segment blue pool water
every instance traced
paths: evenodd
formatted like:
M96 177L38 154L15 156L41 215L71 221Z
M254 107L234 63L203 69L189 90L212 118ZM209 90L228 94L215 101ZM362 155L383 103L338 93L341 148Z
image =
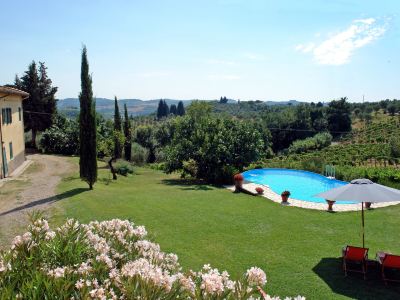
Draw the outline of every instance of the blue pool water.
M306 171L286 169L274 169L256 169L247 171L243 173L244 179L247 181L259 184L267 185L276 193L280 195L284 190L289 190L291 194L290 197L300 200L312 202L326 203L325 199L316 197L313 195L341 186L348 184L346 182L334 179L330 179L322 175ZM335 204L350 204L355 203L350 201L340 201Z

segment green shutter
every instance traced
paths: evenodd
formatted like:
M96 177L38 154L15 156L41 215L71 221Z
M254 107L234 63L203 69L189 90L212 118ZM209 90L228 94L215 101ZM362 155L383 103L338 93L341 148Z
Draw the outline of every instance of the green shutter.
M6 109L4 108L2 108L2 124L4 125L6 122Z
M9 144L10 159L11 161L13 158L13 146L11 141Z

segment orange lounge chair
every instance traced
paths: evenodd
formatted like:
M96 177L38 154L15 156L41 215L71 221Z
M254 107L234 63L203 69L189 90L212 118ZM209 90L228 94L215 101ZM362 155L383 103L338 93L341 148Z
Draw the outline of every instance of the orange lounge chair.
M352 271L350 272L355 272L362 273L364 277L364 281L366 278L367 266L368 252L368 248L357 247L351 246L346 246L343 250L342 254L343 254L342 258L343 262L343 269L345 273L345 276L347 276L347 272ZM353 267L358 266L357 269ZM351 268L348 268L350 264Z
M378 252L377 255L377 260L380 265L381 265L381 270L382 278L387 285L387 281L400 282L400 279L389 279L385 273L385 270L390 269L395 269L400 270L400 255L395 255L383 252Z

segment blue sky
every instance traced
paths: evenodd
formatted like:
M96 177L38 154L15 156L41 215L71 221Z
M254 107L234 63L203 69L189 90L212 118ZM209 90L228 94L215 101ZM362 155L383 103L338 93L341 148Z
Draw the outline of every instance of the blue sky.
M211 0L193 1L189 0L175 1L104 1L98 0L70 1L11 1L1 0L2 21L0 27L1 44L0 51L0 84L12 82L16 73L22 75L31 60L45 61L51 77L55 85L59 87L58 98L77 97L80 89L80 54L83 44L87 45L91 71L93 75L94 93L97 97L141 98L214 99L224 96L236 99L326 101L344 96L353 101L361 101L364 93L366 100L373 101L389 98L400 98L400 40L399 1L370 1L366 0L312 1Z

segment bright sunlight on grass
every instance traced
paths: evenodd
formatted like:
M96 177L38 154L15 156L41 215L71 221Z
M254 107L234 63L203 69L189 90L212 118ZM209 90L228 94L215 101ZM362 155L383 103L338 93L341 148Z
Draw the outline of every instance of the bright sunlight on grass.
M59 187L60 204L65 210L64 214L58 213L54 216L53 222L60 223L67 217L74 217L83 222L115 218L130 219L137 224L145 225L164 251L177 253L184 268L198 269L205 263L228 271L237 278L249 267L258 266L266 271L268 279L267 292L273 295L288 296L303 295L310 299L397 299L400 289L398 285L385 286L373 271L366 282L356 274L345 278L341 269L340 253L341 247L347 244L360 245L361 241L359 212L343 213L330 213L283 206L269 201L264 198L232 193L226 189L180 180L177 175L167 175L161 172L144 168L137 168L135 175L128 177L119 176L117 181L110 180L109 171L105 169L99 170L99 180L94 190L89 191L86 184L75 177L66 178ZM376 251L383 250L400 253L400 241L394 232L400 225L400 206L366 211L366 246L370 248L370 259L374 258Z

